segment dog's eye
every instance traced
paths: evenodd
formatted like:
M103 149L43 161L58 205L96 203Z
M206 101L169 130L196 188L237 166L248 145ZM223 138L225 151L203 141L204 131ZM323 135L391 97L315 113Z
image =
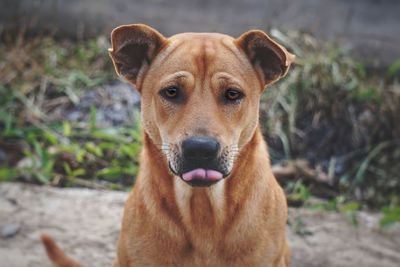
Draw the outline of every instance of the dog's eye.
M161 96L162 96L167 99L174 100L172 99L177 99L179 96L179 89L177 87L171 86L173 87L169 87L160 91Z
M241 100L244 96L245 95L241 92L237 90L233 89L227 89L224 94L224 97L226 101L233 102L237 102Z

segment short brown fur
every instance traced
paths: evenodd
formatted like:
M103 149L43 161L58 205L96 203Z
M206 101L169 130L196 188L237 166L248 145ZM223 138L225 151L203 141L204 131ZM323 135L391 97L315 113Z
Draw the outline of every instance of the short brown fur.
M126 202L116 258L112 267L163 266L198 267L209 266L271 266L278 267L289 266L290 251L287 244L285 229L287 218L287 207L284 193L272 174L267 149L258 124L259 99L265 87L285 75L294 57L261 31L250 31L235 39L226 35L210 33L185 33L166 38L150 27L139 24L120 26L113 31L110 53L117 72L137 87L142 96L142 120L144 132L144 145L140 160L140 171L135 185ZM226 155L227 167L230 172L228 177L209 187L192 187L172 172L183 139L195 135L211 136L219 141ZM171 103L160 97L159 91L169 86L179 86L184 96L180 103ZM225 104L221 99L224 89L233 87L241 89L245 97L239 104ZM45 237L44 242L51 259L57 264L56 256L61 254L57 248L56 255L52 254L54 244ZM71 264L58 266L78 266L71 260Z

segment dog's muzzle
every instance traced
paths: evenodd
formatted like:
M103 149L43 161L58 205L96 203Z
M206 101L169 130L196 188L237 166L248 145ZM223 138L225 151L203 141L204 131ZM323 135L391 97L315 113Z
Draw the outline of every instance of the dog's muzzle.
M184 181L193 186L209 186L221 180L228 175L227 170L225 170L221 161L221 148L219 142L213 138L200 136L195 137L191 137L183 141L181 145L181 154L179 158L176 162L176 169L171 168L175 173L181 177Z

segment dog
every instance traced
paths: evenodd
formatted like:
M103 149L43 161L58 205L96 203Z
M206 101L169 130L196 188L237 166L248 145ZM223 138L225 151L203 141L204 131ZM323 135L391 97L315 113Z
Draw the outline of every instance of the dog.
M267 147L259 127L259 101L265 87L277 81L287 73L295 56L260 30L251 30L236 38L216 33L183 33L167 38L151 27L141 24L120 26L112 31L109 53L117 73L137 88L141 95L141 110L144 144L140 159L140 169L135 185L126 202L116 256L113 267L162 266L196 267L213 266L266 266L281 267L290 265L290 251L286 237L287 205L284 193L272 174ZM49 236L43 235L42 239L51 260L59 267L77 267L81 265L65 255Z

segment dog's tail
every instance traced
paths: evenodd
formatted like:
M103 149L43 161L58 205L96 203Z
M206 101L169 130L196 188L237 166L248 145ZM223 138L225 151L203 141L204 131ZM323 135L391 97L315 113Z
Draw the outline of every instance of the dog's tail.
M84 266L80 264L65 254L62 250L50 236L46 234L42 234L41 237L42 242L44 246L48 256L53 263L54 263L56 267L82 267Z

